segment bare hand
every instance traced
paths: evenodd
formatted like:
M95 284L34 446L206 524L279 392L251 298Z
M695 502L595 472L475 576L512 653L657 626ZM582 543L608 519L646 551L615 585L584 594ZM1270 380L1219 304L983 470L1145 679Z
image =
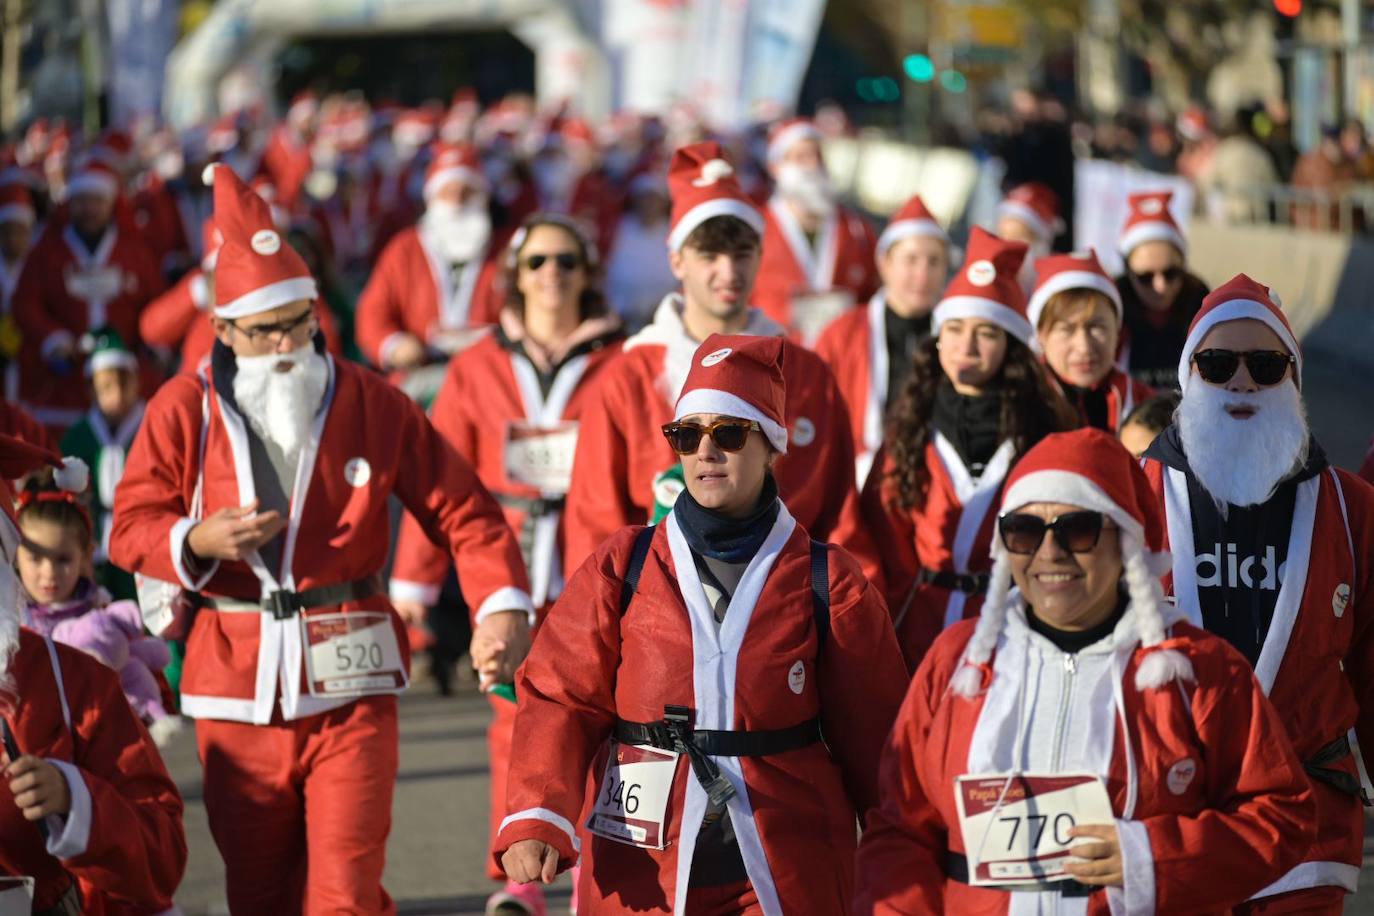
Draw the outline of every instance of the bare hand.
M221 509L192 527L187 537L187 543L194 555L202 559L241 560L277 535L288 523L276 510L255 515L260 501L255 500L245 506Z
M550 885L556 876L559 859L559 853L554 847L540 840L530 839L516 842L502 855L502 866L508 878L516 883L525 884L538 880Z
M402 621L409 626L420 626L424 624L427 616L427 607L423 602L412 600L393 600L392 604Z
M484 692L497 683L512 683L515 671L523 661L529 650L531 639L528 616L522 609L492 613L478 623L469 646L473 667L479 673L479 686Z
M17 806L26 820L36 821L53 814L65 815L71 810L71 797L70 788L61 770L54 765L40 758L25 754L12 763L7 755L0 753L0 763L4 763L4 773Z
M400 369L410 369L422 364L425 360L426 354L426 348L415 336L405 333L398 333L388 348L387 357L389 368Z
M1090 838L1096 842L1079 843L1070 847L1071 857L1065 865L1065 870L1081 883L1096 886L1122 886L1124 882L1124 867L1119 837L1116 825L1082 825L1071 828L1068 832L1070 837Z

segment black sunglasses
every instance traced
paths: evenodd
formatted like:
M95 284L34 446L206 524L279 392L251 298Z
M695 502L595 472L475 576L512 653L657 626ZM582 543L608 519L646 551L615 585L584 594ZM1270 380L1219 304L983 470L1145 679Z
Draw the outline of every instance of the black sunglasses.
M1027 513L1011 513L1000 516L998 520L998 528L1003 545L1010 554L1033 555L1043 542L1046 531L1052 532L1056 541L1064 551L1074 553L1088 553L1096 547L1104 527L1104 515L1100 512L1084 510L1072 512L1061 515L1048 522L1041 517Z
M745 446L750 431L762 429L757 422L738 419L724 419L709 425L679 422L662 425L662 431L670 446L677 455L693 454L697 451L703 435L708 435L719 449L726 452L737 452Z
M1165 282L1171 284L1179 280L1183 274L1183 268L1178 266L1172 266L1162 270L1154 271L1131 272L1138 282L1144 285L1152 285L1155 277L1159 276L1163 278Z
M1232 379L1243 360L1253 381L1260 386L1274 386L1282 381L1290 365L1296 362L1294 357L1285 352L1269 350L1237 351L1222 349L1206 349L1193 354L1192 361L1197 367L1199 375L1206 382L1216 385L1224 384Z
M537 271L543 267L546 262L552 259L560 271L570 272L581 266L581 260L578 255L568 252L562 252L551 255L545 254L531 254L525 258L525 267L531 271Z

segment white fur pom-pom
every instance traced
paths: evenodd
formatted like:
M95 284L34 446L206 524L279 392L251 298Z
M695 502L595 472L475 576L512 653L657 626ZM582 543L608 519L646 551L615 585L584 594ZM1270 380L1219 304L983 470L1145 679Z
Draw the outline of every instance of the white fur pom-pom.
M1186 655L1174 649L1154 649L1149 651L1138 667L1135 679L1137 689L1142 690L1162 687L1172 681L1182 682L1195 680L1194 672L1190 661Z
M89 484L90 473L87 464L80 458L68 456L63 458L63 466L54 472L54 482L62 490L73 493L79 493L84 492Z
M950 690L958 695L969 699L973 699L982 693L984 688L984 669L966 662L958 669L950 682Z
M215 169L218 167L219 163L212 162L205 166L201 174L203 183L207 186L213 186Z

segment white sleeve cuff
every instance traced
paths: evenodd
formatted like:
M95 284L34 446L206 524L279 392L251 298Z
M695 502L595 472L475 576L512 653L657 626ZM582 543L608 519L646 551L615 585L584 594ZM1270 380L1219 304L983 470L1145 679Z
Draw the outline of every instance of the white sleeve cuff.
M441 593L441 586L391 578L389 585L389 596L392 601L416 601L428 606L436 605Z
M45 361L49 359L54 351L61 346L70 349L74 346L75 338L71 333L65 330L59 330L51 333L43 340L40 346L40 355Z
M1116 824L1122 856L1124 881L1122 887L1107 887L1110 912L1115 916L1127 914L1151 914L1155 912L1156 892L1153 856L1148 833L1145 825L1142 821L1117 819Z
M507 826L522 820L537 820L546 822L558 828L568 836L574 851L580 852L580 841L571 822L561 815L547 808L540 807L523 810L510 815L504 818L499 827L497 833L505 830Z
M528 592L508 585L494 592L482 603L475 616L474 621L478 625L487 617L495 613L510 611L523 611L528 615L529 626L534 627L536 620L535 610Z
M169 537L172 564L182 585L189 590L198 591L212 578L219 565L219 560L208 561L201 557L201 561L208 564L205 572L198 578L192 576L183 561L187 549L186 540L191 530L199 521L188 517L178 520L172 527Z
M46 818L49 834L46 851L58 859L68 859L85 854L88 845L92 819L92 803L90 794L80 770L72 764L59 760L47 759L47 762L58 768L68 785L71 801L69 812L65 815L51 815Z
M394 331L384 338L378 348L378 366L383 369L391 369L391 355L397 343L404 337L411 336L406 331Z

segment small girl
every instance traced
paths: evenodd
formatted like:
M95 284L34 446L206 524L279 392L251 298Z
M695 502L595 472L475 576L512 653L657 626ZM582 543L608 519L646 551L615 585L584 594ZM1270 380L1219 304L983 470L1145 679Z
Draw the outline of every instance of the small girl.
M180 717L168 713L162 701L162 691L153 671L163 669L170 660L168 648L161 640L144 635L139 607L135 601L111 601L110 595L91 579L93 532L90 516L76 494L85 490L88 473L80 459L68 459L55 484L51 471L30 481L18 499L18 520L22 538L17 560L18 572L27 595L23 625L57 641L89 653L119 673L123 690L134 712L144 721L158 746L163 746L181 727Z

